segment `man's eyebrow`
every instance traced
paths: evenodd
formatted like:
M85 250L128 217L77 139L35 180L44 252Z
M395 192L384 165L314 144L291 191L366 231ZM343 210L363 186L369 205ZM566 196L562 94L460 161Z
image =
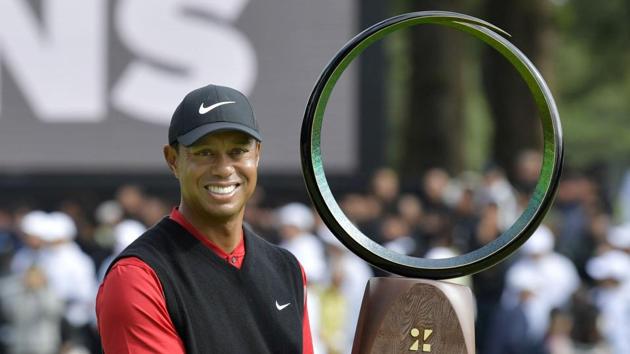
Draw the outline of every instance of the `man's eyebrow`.
M242 145L248 145L255 141L255 139L251 137L238 137L236 138L230 142L231 144ZM195 150L207 148L211 148L212 146L211 144L203 143L200 143L185 147L190 150L194 149Z
M205 148L209 148L211 146L204 144L195 144L193 145L185 147L188 149L186 150L196 150Z
M254 139L250 137L239 137L234 140L235 145L236 144L243 145L247 145L251 143Z

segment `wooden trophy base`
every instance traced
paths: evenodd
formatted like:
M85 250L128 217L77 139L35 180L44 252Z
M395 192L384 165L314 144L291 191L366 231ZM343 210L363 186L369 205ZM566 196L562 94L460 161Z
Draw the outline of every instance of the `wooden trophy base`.
M370 278L366 287L355 334L352 353L357 354L372 353L376 354L403 353L475 354L474 328L474 320L475 304L471 290L467 287L451 283L440 281L394 277Z

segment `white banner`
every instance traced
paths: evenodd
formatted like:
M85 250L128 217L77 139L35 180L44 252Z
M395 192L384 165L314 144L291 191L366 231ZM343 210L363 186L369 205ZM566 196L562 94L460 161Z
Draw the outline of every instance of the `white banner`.
M165 171L160 148L166 141L168 122L175 107L187 92L208 83L227 85L241 90L250 97L263 132L264 148L262 169L271 172L297 173L299 166L299 131L305 104L318 74L332 56L355 32L355 3L335 0L312 1L188 0L42 0L38 1L2 0L0 6L0 165L4 171L46 172L55 171ZM325 126L324 139L332 152L325 156L327 169L350 172L356 165L356 129L354 79L351 72L336 88L330 111L335 120Z

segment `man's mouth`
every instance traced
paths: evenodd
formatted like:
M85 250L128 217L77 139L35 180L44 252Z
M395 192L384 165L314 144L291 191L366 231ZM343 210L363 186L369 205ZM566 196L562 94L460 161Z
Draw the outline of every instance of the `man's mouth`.
M228 195L236 190L236 188L240 185L238 184L231 184L229 185L206 185L204 188L208 191L213 194L222 195Z

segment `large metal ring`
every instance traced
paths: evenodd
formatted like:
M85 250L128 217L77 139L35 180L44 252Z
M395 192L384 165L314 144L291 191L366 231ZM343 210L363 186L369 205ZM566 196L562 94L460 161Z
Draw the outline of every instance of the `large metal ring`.
M499 33L508 34L493 25L474 17L451 12L428 11L403 14L383 21L368 28L349 41L335 56L322 72L312 92L306 108L301 133L301 153L302 169L307 189L315 206L325 223L341 242L352 251L366 261L386 271L404 276L437 279L447 279L472 274L497 264L518 249L537 228L552 203L559 181L563 157L563 144L559 115L553 98L541 75L525 55ZM544 136L544 145L542 169L534 192L525 210L510 228L496 239L480 248L456 257L445 259L426 259L398 254L383 247L365 235L346 217L333 196L325 176L321 153L321 129L327 104L337 80L352 61L374 42L395 31L419 24L435 24L454 28L469 33L487 43L503 55L516 69L529 87L538 108Z

